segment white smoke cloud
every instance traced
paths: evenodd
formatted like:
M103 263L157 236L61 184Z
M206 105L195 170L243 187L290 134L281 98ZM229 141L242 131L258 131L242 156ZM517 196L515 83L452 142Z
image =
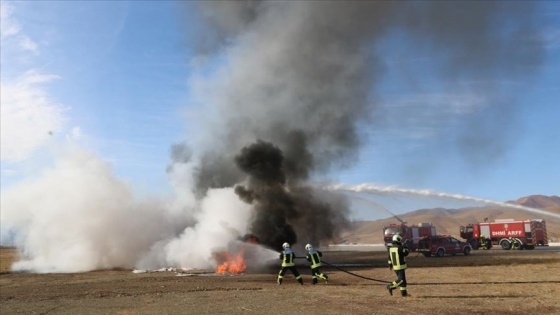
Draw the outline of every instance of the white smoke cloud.
M15 244L22 252L22 260L13 265L13 269L40 272L77 272L116 267L131 268L135 266L154 268L169 266L179 266L185 268L207 268L216 266L211 256L213 252L224 248L227 243L245 234L250 213L249 207L234 194L232 189L222 189L210 190L207 196L198 203L187 193L179 194L175 200L168 201L156 200L140 200L133 195L129 185L115 177L109 165L92 154L77 148L66 149L53 168L47 170L36 180L20 184L2 193L1 206L1 228L3 233L16 232ZM181 190L190 190L188 186L182 186ZM186 169L184 176L189 177Z
M45 85L61 77L29 70L31 58L39 53L39 45L27 35L15 15L17 7L1 2L2 73L1 92L1 162L17 163L28 160L38 149L50 144L56 165L43 171L36 179L25 181L2 190L1 207L1 241L15 244L21 252L23 258L12 267L16 270L27 270L39 272L76 272L115 267L129 268L139 265L162 267L171 265L192 268L213 267L212 252L244 234L248 220L248 206L240 201L231 189L212 190L200 201L192 194L194 163L175 164L168 177L175 191L175 196L165 200L142 200L134 195L132 186L116 177L109 164L93 154L72 146L83 135L79 126L74 127L66 137L66 143L59 142L62 138L52 136L62 131L67 119L65 115L66 108L52 99ZM7 169L3 164L2 175L22 171L16 164L15 169Z
M41 272L71 272L118 266L125 266L133 261L139 250L148 245L156 235L151 227L153 223L161 221L155 213L151 214L147 209L136 206L127 186L112 176L108 165L87 152L76 150L58 161L55 167L46 171L35 181L18 185L2 193L2 230L15 230L17 234L16 243L23 251L24 260L14 265L15 270L35 270Z
M210 266L214 267L212 257L212 253L221 250L225 250L228 242L241 237L246 233L250 215L250 206L241 201L231 188L226 188L222 189L214 189L209 191L207 197L201 202L200 211L196 216L197 224L192 227L186 228L179 237L172 240L164 246L167 262L174 266L179 266L186 269L195 268L206 268Z

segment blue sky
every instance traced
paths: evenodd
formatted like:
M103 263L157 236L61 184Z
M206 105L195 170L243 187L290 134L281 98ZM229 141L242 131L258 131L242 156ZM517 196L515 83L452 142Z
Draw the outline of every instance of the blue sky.
M171 192L166 173L171 145L197 136L199 120L191 112L204 105L192 95L194 77L204 76L222 65L218 58L202 67L196 61L193 47L189 46L189 34L204 31L196 24L195 11L180 11L176 3L169 1L48 1L2 1L2 144L1 186L3 191L25 180L32 180L52 164L52 154L60 145L70 142L91 151L110 163L116 175L142 193L158 195ZM413 189L427 189L501 201L509 200L533 194L558 195L560 186L560 83L560 3L542 1L539 5L539 30L546 47L540 66L521 82L511 82L508 77L496 77L492 84L507 97L483 98L475 89L462 87L460 80L451 83L432 71L442 56L420 50L410 50L397 34L391 34L375 47L383 58L384 74L376 89L374 121L360 127L363 145L358 158L345 169L334 169L320 177L348 184L370 183ZM496 114L494 129L507 124L507 133L496 135L503 144L497 151L465 158L469 154L468 138L449 136L468 127L464 123L486 115L484 102L515 102L515 113ZM465 139L465 144L458 144L456 139ZM408 200L405 207L413 207Z
M186 123L181 117L181 108L186 105L188 69L186 49L181 43L178 21L171 2L134 4L126 2L3 2L11 11L10 17L2 22L19 25L19 32L8 38L9 48L3 45L2 82L18 82L25 73L31 72L35 75L52 76L48 81L34 85L49 100L43 105L61 119L51 123L55 134L23 152L24 157L2 161L2 186L9 185L22 177L32 177L37 168L28 173L30 160L37 161L40 150L52 145L52 141L64 141L75 130L79 131L76 141L111 162L117 174L143 187L158 189L165 180L165 169L168 159L170 145L183 137ZM34 51L24 50L19 46L19 38L25 36L37 45ZM30 132L45 134L45 130L30 130ZM30 111L42 106L36 104Z

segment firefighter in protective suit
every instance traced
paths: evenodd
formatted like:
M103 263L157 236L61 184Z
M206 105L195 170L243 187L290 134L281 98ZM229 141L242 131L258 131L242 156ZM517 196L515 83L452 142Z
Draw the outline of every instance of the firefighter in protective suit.
M317 278L322 278L325 282L325 284L328 283L329 277L320 271L319 267L321 267L321 261L322 253L319 251L314 249L311 244L306 244L305 248L309 254L305 258L312 264L310 265L312 277L312 283L314 286L318 282Z
M490 249L492 244L491 245L491 240L484 235L480 235L480 242L483 249L486 250Z
M398 234L393 236L392 241L393 245L388 249L389 253L389 258L388 263L390 269L394 270L398 278L390 284L387 285L387 290L391 296L392 295L392 291L397 288L399 288L402 296L404 297L408 296L407 289L407 284L405 272L407 266L405 258L409 253L409 249L405 246L402 245L402 237Z
M293 273L300 285L303 285L303 281L302 277L297 270L295 266L294 259L296 258L295 254L291 249L289 243L286 242L282 245L283 249L279 256L282 261L282 267L279 273L277 280L278 285L282 285L283 277L286 271L289 270Z
M511 246L510 244L510 249L513 250L520 250L521 248L521 244L518 239L510 237L509 239Z

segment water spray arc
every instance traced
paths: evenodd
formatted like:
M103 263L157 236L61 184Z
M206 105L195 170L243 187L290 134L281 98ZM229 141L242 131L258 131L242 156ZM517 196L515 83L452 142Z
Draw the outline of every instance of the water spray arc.
M556 218L560 218L560 215L555 213L539 209L518 205L486 199L455 194L436 192L424 189L420 190L399 188L394 186L388 186L384 187L367 183L363 183L365 184L353 185L340 184L323 186L323 189L331 191L363 193L396 193L421 196L444 198L450 199L472 201L481 203L494 205L499 207L517 209L540 214Z
M386 208L375 202L369 199L361 197L355 194L349 194L350 199L357 200L371 205L376 208L381 210L390 215L396 219L401 223L406 223L406 222L394 213Z

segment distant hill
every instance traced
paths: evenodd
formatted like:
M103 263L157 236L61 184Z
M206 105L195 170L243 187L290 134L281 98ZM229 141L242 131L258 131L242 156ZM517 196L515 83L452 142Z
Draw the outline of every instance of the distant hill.
M555 241L560 241L560 219L524 210L512 208L504 208L491 205L480 207L469 207L457 209L447 209L443 208L423 209L412 211L398 216L403 220L411 224L426 222L432 223L436 228L437 234L449 234L459 238L459 230L460 226L470 223L484 222L484 218L488 218L489 222L499 219L513 219L517 220L534 219L543 219L546 221L549 239ZM393 223L399 223L398 219L392 218L373 221L355 221L350 228L342 233L340 239L333 241L337 243L360 243L364 244L378 243L382 243L382 230L383 226ZM514 201L508 201L507 203L543 210L560 215L560 197L554 196L533 195L517 199Z
M549 210L549 209L553 211L560 209L560 197L556 196L533 195L526 197L520 198L515 201L509 201L506 203L511 203L533 208Z

